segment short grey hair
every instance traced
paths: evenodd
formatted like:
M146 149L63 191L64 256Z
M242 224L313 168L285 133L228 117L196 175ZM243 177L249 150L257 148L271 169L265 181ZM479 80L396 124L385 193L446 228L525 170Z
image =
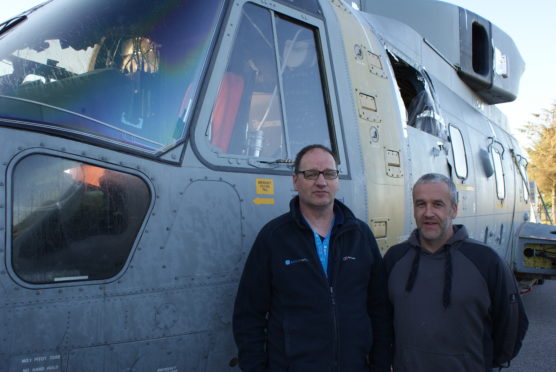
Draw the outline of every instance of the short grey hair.
M430 183L444 183L448 186L450 194L450 199L452 204L457 205L457 190L456 186L452 180L446 176L438 173L429 173L420 177L416 182L413 189L419 184Z

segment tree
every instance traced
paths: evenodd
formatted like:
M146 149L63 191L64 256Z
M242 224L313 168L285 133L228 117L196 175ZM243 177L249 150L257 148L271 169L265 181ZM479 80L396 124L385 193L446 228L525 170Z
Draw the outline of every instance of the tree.
M554 223L556 207L556 103L549 109L544 111L540 114L534 115L540 120L536 123L530 122L526 125L522 131L528 136L531 142L531 146L526 148L530 158L528 169L529 177L537 183L538 187L545 196L550 196L552 209L551 214Z

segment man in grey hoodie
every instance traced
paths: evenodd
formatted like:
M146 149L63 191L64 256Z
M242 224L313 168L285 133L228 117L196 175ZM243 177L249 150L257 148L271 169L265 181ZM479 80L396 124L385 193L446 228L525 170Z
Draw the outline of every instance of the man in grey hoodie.
M494 368L506 366L519 351L528 323L515 280L510 270L494 250L478 241L469 238L466 228L462 225L453 225L452 220L457 216L457 192L454 183L443 175L431 173L423 176L417 181L413 189L414 216L417 226L408 240L390 248L384 258L388 276L388 289L394 317L395 349L393 368L395 372L417 372L448 371L453 372L490 371Z

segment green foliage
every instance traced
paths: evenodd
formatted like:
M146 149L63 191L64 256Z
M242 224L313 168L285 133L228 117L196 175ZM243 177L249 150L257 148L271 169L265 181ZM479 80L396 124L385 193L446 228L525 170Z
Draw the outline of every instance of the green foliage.
M529 138L531 142L531 146L526 149L529 155L529 163L528 170L529 178L537 183L538 187L545 197L547 204L555 205L556 195L556 102L550 109L544 110L541 114L535 115L539 120L536 122L529 122L522 130ZM554 207L552 214L554 217Z

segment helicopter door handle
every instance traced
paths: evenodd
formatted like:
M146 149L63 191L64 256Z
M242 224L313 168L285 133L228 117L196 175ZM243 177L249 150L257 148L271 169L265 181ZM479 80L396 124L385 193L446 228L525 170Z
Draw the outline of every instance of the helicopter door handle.
M448 151L443 142L438 142L436 147L435 145L432 149L433 156L438 157L443 150L447 155L448 153Z

